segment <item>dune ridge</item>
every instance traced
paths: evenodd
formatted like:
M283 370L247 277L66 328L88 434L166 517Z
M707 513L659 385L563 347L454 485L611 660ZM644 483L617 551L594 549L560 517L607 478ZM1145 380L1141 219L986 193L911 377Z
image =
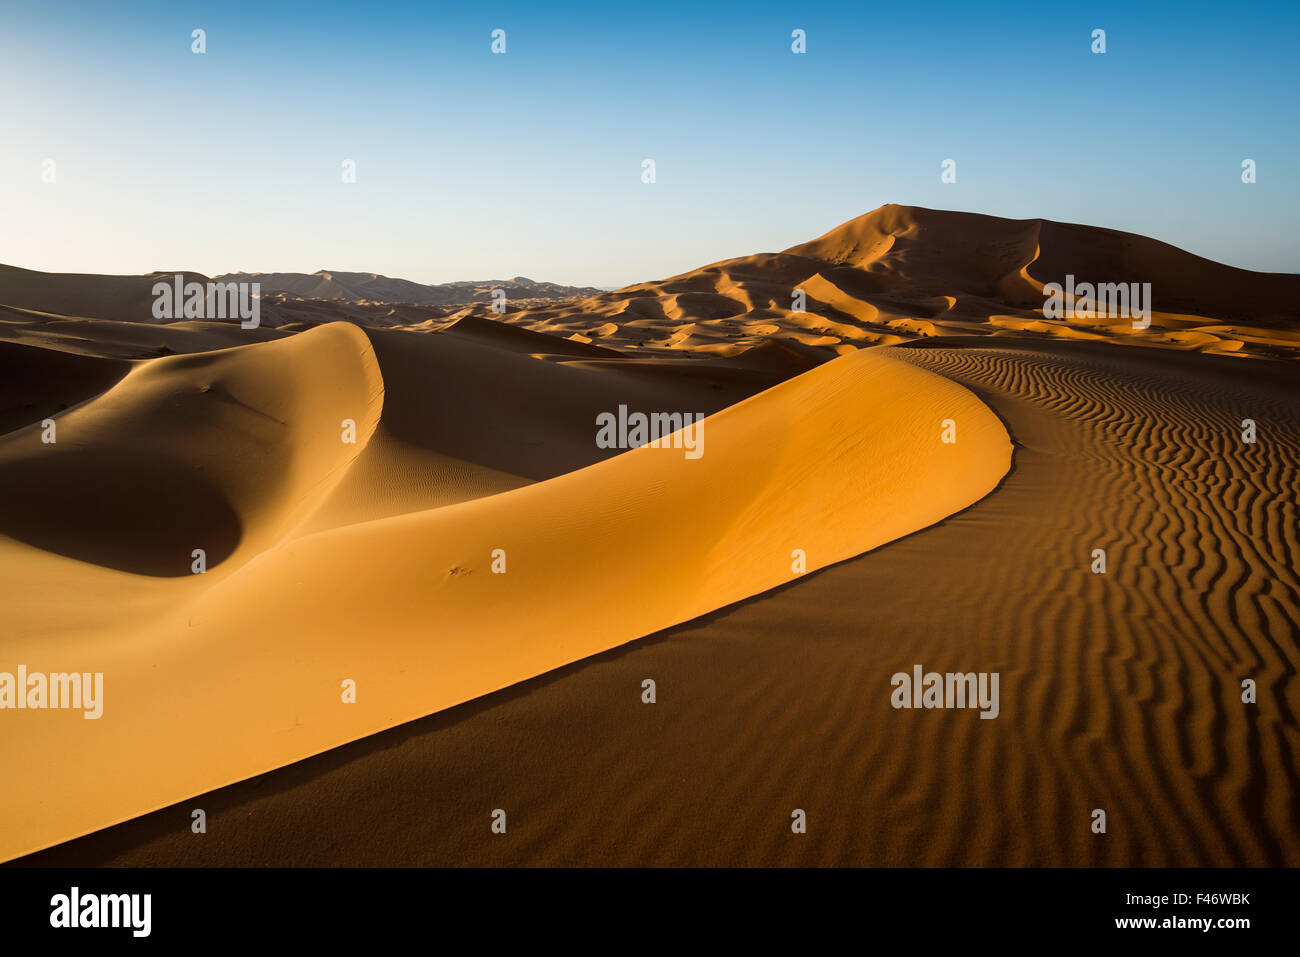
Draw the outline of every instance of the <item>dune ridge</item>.
M20 711L10 718L9 762L23 786L5 791L2 818L22 825L0 833L0 855L11 857L277 766L508 685L791 580L793 549L804 549L808 571L857 554L943 518L991 491L1010 464L1010 445L998 420L963 388L880 355L864 352L825 365L709 416L703 423L707 454L689 461L679 449L636 449L550 479L469 501L287 538L312 496L298 493L263 514L241 513L246 529L270 528L255 557L239 561L237 549L203 588L184 578L149 624L101 621L54 637L42 608L47 633L38 642L19 636L8 649L33 669L59 670L68 646L91 655L113 695L111 719L69 742L60 716ZM286 367L284 353L326 350L375 375L366 334L349 325L331 325L283 341L148 363L65 424L71 434L113 414L130 419L129 401L152 387L151 379L208 401L199 378L231 393L240 377L203 376L229 360ZM324 410L277 407L265 396L239 399L239 420L296 430L304 452L339 444L333 420L350 402L368 413L363 433L374 434L383 390L377 377ZM97 783L93 802L49 798L88 773ZM237 459L224 486L238 502L236 478L260 484ZM939 442L943 419L959 421L963 440L955 446ZM355 707L340 704L340 681L355 679L361 691ZM494 547L507 549L508 574L495 577L489 569ZM31 429L6 439L31 446ZM864 419L857 410L869 404L879 413ZM199 451L212 441L191 433ZM170 404L154 395L149 408Z

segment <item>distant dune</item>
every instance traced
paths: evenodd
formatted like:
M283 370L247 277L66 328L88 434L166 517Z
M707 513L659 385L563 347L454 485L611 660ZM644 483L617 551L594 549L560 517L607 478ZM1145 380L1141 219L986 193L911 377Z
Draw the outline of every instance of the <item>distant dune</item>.
M556 308L544 307L509 317L544 332L577 337L618 348L643 345L659 351L689 350L728 355L772 338L785 338L834 353L921 337L962 335L1072 338L1208 352L1293 357L1300 355L1300 275L1251 272L1217 264L1148 238L1101 228L888 205L846 223L817 239L785 250L727 260L658 282L644 283ZM1065 282L1068 274L1090 283L1150 283L1153 308L1149 329L1136 330L1130 320L1109 318L1044 319L1044 284ZM795 290L805 293L805 312L792 309Z
M725 261L669 279L601 294L516 279L503 317L479 298L416 301L418 288L480 297L485 283L428 287L361 273L226 275L265 282L265 324L153 318L153 277L70 276L0 268L0 672L104 672L104 717L35 709L0 713L0 859L49 864L1299 864L1300 666L1300 363L1299 277L1231 270L1146 238L1086 227L887 206L790 250ZM891 675L915 666L1002 674L1001 714L891 708ZM1114 317L1045 318L1043 286L1066 279L1152 284L1151 328ZM701 414L700 433L676 432L666 448L611 448L596 441L600 415ZM486 814L501 806L511 813L510 840L493 840ZM208 809L209 835L189 832L191 807ZM808 812L809 833L790 834L791 808ZM1110 815L1105 837L1088 829L1094 808ZM1257 682L1258 702L1241 702L1241 679ZM657 681L658 702L642 703L644 680Z
M568 299L598 294L600 290L593 287L574 287L517 277L507 280L467 281L428 285L374 274L320 270L314 274L292 273L232 273L214 277L214 281L235 281L258 282L264 294L277 294L308 299L339 300L357 302L385 302L421 305L463 304L477 302L491 303L493 289L500 290L509 300L532 299Z
M141 276L111 276L87 274L44 273L0 264L0 317L35 320L48 316L71 317L89 317L119 321L145 323L153 321L154 285L161 280L171 280L175 273L158 273ZM182 272L185 281L206 282L208 278L196 273Z

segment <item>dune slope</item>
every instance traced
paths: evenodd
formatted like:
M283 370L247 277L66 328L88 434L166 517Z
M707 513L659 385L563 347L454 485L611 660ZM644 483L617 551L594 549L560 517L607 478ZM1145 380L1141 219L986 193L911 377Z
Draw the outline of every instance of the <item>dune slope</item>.
M539 330L621 348L638 345L661 354L688 351L730 354L772 338L781 338L836 354L867 345L949 335L1082 339L1166 349L1289 358L1300 357L1300 276L1252 272L1212 262L1151 238L1097 227L890 205L848 221L816 239L782 251L730 259L657 282L643 283L568 304L523 309L508 319ZM1150 328L1135 328L1133 318L1108 316L1055 318L1044 315L1045 283L1065 283L1071 274L1080 283L1150 283Z
M893 359L865 351L827 364L711 416L703 424L703 456L689 460L681 448L642 448L521 488L447 506L280 540L200 589L178 587L150 622L99 620L93 628L11 639L6 650L33 670L67 670L75 648L78 669L103 670L111 698L104 717L84 733L69 734L70 715L20 711L7 716L7 760L20 784L0 796L0 856L12 857L297 759L488 692L720 607L922 528L986 495L1008 469L1011 447L998 419L965 389ZM328 326L292 339L235 350L253 361L278 349L336 346L349 363L368 357L363 334L349 326ZM296 438L311 449L338 441L334 416L269 415L256 397L240 395L238 419L253 414L303 432ZM133 373L185 391L215 354L152 362ZM939 441L944 419L958 423L960 442ZM343 680L357 682L357 703L341 702ZM506 574L490 570L497 547L506 553ZM76 781L95 780L94 801L77 792ZM119 414L113 391L102 398L108 414ZM95 402L82 414L96 421Z

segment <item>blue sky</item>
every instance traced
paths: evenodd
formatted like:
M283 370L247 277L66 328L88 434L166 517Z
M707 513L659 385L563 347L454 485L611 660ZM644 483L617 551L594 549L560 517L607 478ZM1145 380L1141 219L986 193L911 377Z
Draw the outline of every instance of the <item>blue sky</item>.
M789 247L886 202L1088 223L1146 234L1232 265L1268 271L1300 272L1300 70L1295 66L1300 4L744 4L128 3L43 3L0 12L0 262L43 270L126 273L185 268L206 272L364 270L429 282L515 276L606 287L659 278L728 257ZM1107 30L1107 53L1090 53L1092 29ZM506 30L507 54L489 52L494 28ZM789 50L795 27L807 31L807 54ZM1239 179L1245 157L1259 164L1255 185ZM195 27L207 30L207 53L190 52ZM940 163L957 162L957 183L940 183ZM356 161L357 183L341 183L343 160ZM640 182L645 158L655 159L657 183ZM41 183L43 162L53 159L56 182Z

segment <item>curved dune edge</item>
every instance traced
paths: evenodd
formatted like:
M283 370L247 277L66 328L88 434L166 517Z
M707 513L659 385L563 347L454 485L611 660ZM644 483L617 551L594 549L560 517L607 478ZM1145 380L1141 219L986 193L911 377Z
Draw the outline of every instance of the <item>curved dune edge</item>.
M999 419L968 390L939 376L875 352L863 351L834 360L706 419L703 457L688 461L679 449L639 449L541 483L451 506L340 528L284 542L259 555L145 631L116 623L70 644L95 647L95 669L105 671L105 715L85 722L79 713L17 711L7 716L6 771L11 783L0 795L0 860L20 856L457 704L690 619L793 580L792 550L803 549L810 572L933 524L989 494L1010 468L1011 442ZM68 669L67 656L33 646L25 661L31 671ZM345 677L357 681L357 704L342 705L339 686ZM506 549L507 574L491 574L491 551ZM955 420L958 442L940 442L942 420Z
M211 582L191 576L191 548L205 546L209 566L239 565L282 539L326 500L371 439L383 408L384 384L367 336L355 326L338 322L288 338L258 344L150 360L136 365L101 395L58 417L57 443L42 444L40 422L0 437L0 534L44 552L102 566L60 574L60 583L110 577L113 569L134 574L115 587L135 592L148 587L133 576L173 577L184 588L201 588ZM343 420L353 421L357 441L346 444L339 440ZM49 623L49 609L32 617Z

